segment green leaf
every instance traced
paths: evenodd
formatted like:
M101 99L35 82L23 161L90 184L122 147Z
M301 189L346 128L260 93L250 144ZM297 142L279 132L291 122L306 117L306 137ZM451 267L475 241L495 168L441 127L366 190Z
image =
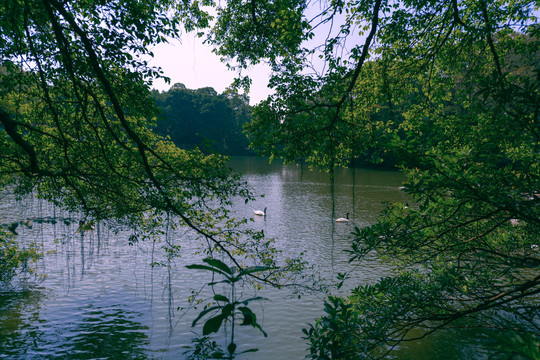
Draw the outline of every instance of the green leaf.
M217 310L221 308L221 306L213 306L200 312L196 319L192 322L192 327L196 326L196 323L204 316L210 312Z
M216 294L214 297L214 300L219 301L227 302L228 303L230 302L228 298L225 296L220 294Z
M232 276L233 272L230 267L229 268L226 264L219 260L211 258L206 258L202 260L212 266L222 270L224 272Z
M206 270L211 271L217 273L227 276L228 274L217 268L209 266L197 264L191 264L193 265L188 265L185 267L189 269Z
M249 308L245 307L239 307L239 309L242 313L243 317L243 322L239 325L253 325L253 323L256 323L256 316Z
M208 335L208 334L217 332L221 326L222 323L224 319L224 316L220 314L212 318L208 319L205 323L203 327L203 335Z
M234 309L236 303L227 303L222 309L222 316L225 318L227 318L233 313Z
M238 354L238 355L250 352L256 352L260 349L256 348L251 348L253 349L248 349L243 351L239 353Z
M235 351L237 346L235 343L230 343L227 348L228 351L230 355L234 354Z

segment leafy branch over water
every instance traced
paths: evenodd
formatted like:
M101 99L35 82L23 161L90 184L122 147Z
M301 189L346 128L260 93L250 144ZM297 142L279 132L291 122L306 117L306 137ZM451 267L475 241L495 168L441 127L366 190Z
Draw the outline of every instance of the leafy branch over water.
M205 336L218 332L222 326L230 324L230 339L227 346L227 356L218 351L211 358L226 358L231 359L238 355L248 352L254 352L258 349L249 349L236 353L237 345L235 342L235 328L237 324L241 326L250 326L261 331L266 338L267 335L257 321L257 316L248 305L252 302L265 300L265 298L259 297L255 297L244 299L238 298L236 286L244 287L244 284L236 284L245 282L248 275L253 274L266 272L276 269L275 267L258 266L241 269L234 267L230 267L218 259L211 258L207 258L202 261L207 264L196 264L185 266L189 269L211 271L213 276L223 277L223 279L218 281L213 281L207 284L213 289L215 285L224 284L228 289L227 294L218 294L214 293L213 299L213 303L208 304L199 314L192 323L192 327L195 327L202 318L210 316L204 323L201 335ZM193 357L198 353L205 350L196 347L190 352ZM213 345L213 343L206 343L206 345Z
M216 154L207 155L196 148L188 150L176 147L170 140L154 133L158 110L149 90L152 78L163 77L159 69L150 67L144 57L152 55L150 46L166 41L166 37L179 37L182 27L193 29L198 26L206 26L209 16L194 3L170 1L126 3L122 1L96 2L23 1L9 0L1 4L0 31L11 40L1 42L0 97L0 186L11 186L19 196L31 193L69 211L82 214L89 221L118 221L139 233L158 234L171 216L178 227L185 227L205 245L208 253L221 252L238 267L244 259L272 266L275 251L258 233L247 230L246 220L231 218L229 208L235 198L248 202L254 199L246 184L227 167L227 158Z

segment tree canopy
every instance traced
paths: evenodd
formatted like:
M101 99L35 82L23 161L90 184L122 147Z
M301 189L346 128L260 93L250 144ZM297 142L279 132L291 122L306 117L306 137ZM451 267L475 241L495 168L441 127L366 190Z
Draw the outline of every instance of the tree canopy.
M351 159L368 154L377 162L392 155L409 179L403 186L415 206L390 205L375 225L355 230L350 255L353 263L375 253L381 260L395 263L395 275L373 284L356 284L348 297L331 297L326 304L327 315L306 330L311 359L351 359L384 357L397 345L450 326L465 326L533 334L533 341L538 347L540 275L539 235L540 231L540 179L539 138L540 82L538 2L513 0L489 2L484 0L448 1L335 1L320 4L320 12L306 10L299 25L303 29L301 40L283 43L294 46L266 56L274 71L271 83L277 92L254 109L252 121L247 129L253 147L262 154L291 161L300 157L332 170L335 165L347 165ZM258 56L257 51L243 51L240 47L226 46L228 56L237 58L239 64ZM249 36L265 34L254 23ZM303 11L303 6L292 6L289 11ZM217 38L216 44L232 45ZM422 328L422 335L410 330Z
M230 218L228 206L235 196L248 201L253 197L238 175L232 174L226 165L227 158L217 155L207 155L196 149L181 149L154 132L158 110L150 91L152 79L163 76L160 69L148 66L152 45L180 36L182 32L207 26L210 16L199 7L207 3L183 1L106 1L8 0L0 4L0 149L0 185L20 195L32 193L68 210L79 213L85 221L114 220L128 226L140 238L160 231L159 225L172 216L176 225L189 227L193 235L205 240L201 244L208 252L221 251L240 267L240 257L247 255L255 264L274 261L267 241L259 241L261 236L247 229L245 219Z
M178 37L185 31L195 31L207 27L212 17L203 9L213 1L123 1L6 0L0 4L0 188L22 196L31 195L51 202L81 218L80 231L87 230L96 221L123 225L132 232L130 242L159 237L167 226L182 227L184 236L201 240L199 251L212 258L218 252L222 257L221 266L259 283L280 285L286 270L297 270L299 261L286 261L284 267L276 268L276 250L263 233L250 229L247 219L237 219L230 214L232 201L248 202L254 198L244 181L227 167L227 157L215 154L207 154L196 148L179 148L169 139L154 132L159 111L150 89L154 78L164 77L160 69L149 66L153 46ZM7 265L0 268L0 280L9 282L15 273L13 269L24 266L38 256L36 248L20 249L13 238L15 225L36 219L22 219L14 224L1 224L9 231L0 231L1 261ZM218 109L236 113L235 121L243 121L246 98L229 91L216 103L205 101L217 95L212 88L196 90L202 112L215 105ZM258 325L245 306L240 308L246 324ZM166 253L175 256L181 247L166 243ZM237 350L232 340L228 350L231 357Z

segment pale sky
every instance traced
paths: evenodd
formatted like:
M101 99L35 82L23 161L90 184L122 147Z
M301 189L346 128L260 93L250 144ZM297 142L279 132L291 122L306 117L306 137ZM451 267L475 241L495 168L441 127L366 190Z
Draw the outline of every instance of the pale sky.
M202 43L202 39L197 38L191 34L183 34L181 40L172 40L167 44L160 44L153 48L154 56L149 65L160 66L163 70L165 75L171 78L171 83L167 84L160 80L154 82L153 87L161 91L168 90L174 83L183 83L188 89L195 89L205 87L213 87L218 93L222 93L232 82L235 76L234 72L227 69L225 64L221 63L218 56L211 52L211 47ZM258 65L246 73L252 78L251 90L249 94L250 104L254 105L265 99L272 92L267 87L270 72L266 65Z
M162 81L155 81L152 87L161 91L167 91L174 83L183 83L188 89L196 89L204 87L211 87L221 94L232 82L237 73L227 69L225 64L220 62L219 57L211 52L211 47L203 43L203 39L199 38L193 33L183 33L180 39L171 39L168 44L161 44L153 47L154 58L150 61L150 65L159 66L163 69L165 75L171 79L170 85ZM251 76L252 83L249 95L252 106L267 98L273 91L267 88L270 72L269 66L260 64L242 74ZM332 22L318 26L315 37L307 42L314 46L325 42L329 35L335 36L341 25L345 21L345 14L336 14ZM351 35L346 42L344 54L348 52L352 46L365 37ZM323 73L326 69L325 64L314 57L312 65L317 64L319 72ZM320 4L311 8L308 17L314 16L322 10ZM338 55L343 56L343 53Z

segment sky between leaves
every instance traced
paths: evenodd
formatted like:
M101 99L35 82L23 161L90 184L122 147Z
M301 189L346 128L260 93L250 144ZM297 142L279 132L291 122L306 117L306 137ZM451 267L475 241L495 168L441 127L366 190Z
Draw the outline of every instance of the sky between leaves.
M155 56L149 64L161 67L165 75L171 79L170 84L166 84L164 80L156 80L152 87L161 91L167 91L174 83L183 83L187 88L194 89L206 87L213 87L218 93L222 93L232 82L236 73L227 69L225 64L220 61L218 56L211 52L212 48L208 45L203 43L203 39L198 38L193 34L183 34L181 39L171 39L169 43L156 46L153 50ZM249 96L251 105L255 105L273 92L267 87L270 71L266 65L260 64L249 69L248 73L252 79L251 90Z
M206 87L212 87L220 94L230 85L237 74L233 71L229 70L216 54L212 53L212 46L203 43L204 39L198 37L193 33L183 33L180 39L170 39L168 43L159 44L153 48L154 58L150 61L150 65L161 67L165 76L170 77L170 85L161 79L155 80L152 87L160 91L167 91L174 83L183 83L188 89L196 89ZM250 76L252 80L249 96L251 105L255 105L272 94L273 90L267 87L270 76L270 67L261 63L250 68L241 74ZM315 37L309 43L317 44L324 41L329 33L334 33L345 19L344 15L336 15L332 26L327 24L318 27ZM322 11L321 4L312 4L307 10L306 17L309 19ZM364 35L352 35L350 42L364 41Z

